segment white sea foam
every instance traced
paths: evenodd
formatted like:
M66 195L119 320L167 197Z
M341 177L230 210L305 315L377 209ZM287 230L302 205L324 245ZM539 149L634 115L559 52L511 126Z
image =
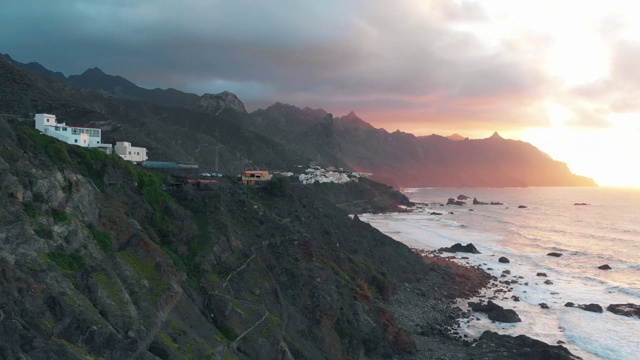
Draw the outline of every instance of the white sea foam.
M478 336L487 329L510 335L524 334L552 344L562 340L569 350L585 359L637 359L640 352L640 319L621 316L609 312L595 313L563 306L568 302L579 304L598 303L605 309L609 304L622 303L640 304L640 266L637 261L635 251L640 243L639 208L627 205L640 203L640 193L627 194L609 192L605 189L413 189L408 195L413 201L426 203L445 200L460 193L478 197L482 201L501 201L512 205L506 206L429 207L421 213L406 213L390 215L362 215L361 219L370 223L383 232L413 248L432 250L458 243L473 243L483 254L465 254L471 264L479 265L493 275L499 278L507 268L512 273L505 278L518 280L511 293L496 299L497 304L516 310L523 322L515 324L491 323L484 315L478 313L479 321L462 321L461 331L471 336ZM576 199L599 205L595 206L572 206ZM606 272L596 268L606 262L614 269ZM497 262L500 255L510 259L510 263L504 264ZM551 251L563 253L561 257L546 256ZM521 302L511 300L510 295L520 296ZM432 211L444 213L440 216L427 215ZM551 308L542 310L539 303L545 303ZM527 205L527 209L518 209L517 204ZM540 272L546 273L547 277L535 276ZM553 284L545 284L545 280L550 280Z

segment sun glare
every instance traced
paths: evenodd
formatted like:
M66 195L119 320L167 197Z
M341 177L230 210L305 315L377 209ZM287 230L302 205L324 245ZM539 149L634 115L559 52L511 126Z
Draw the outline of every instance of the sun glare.
M520 134L521 139L532 144L555 159L566 162L573 173L593 178L601 186L627 186L640 187L640 170L635 165L634 154L640 153L640 147L633 139L633 132L626 132L615 129L601 130L579 130L563 128L553 128L549 129L530 129Z

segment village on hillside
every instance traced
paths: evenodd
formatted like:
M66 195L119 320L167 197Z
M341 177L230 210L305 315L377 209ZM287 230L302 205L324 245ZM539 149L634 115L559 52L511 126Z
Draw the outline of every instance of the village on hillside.
M101 142L101 129L97 127L68 125L64 122L58 122L55 115L40 113L35 115L35 128L44 134L71 145L89 148L96 148L110 155L114 153L127 161L140 166L156 169L182 169L189 170L198 169L198 164L177 162L148 160L147 149L143 147L136 147L126 141L117 141L114 145ZM358 182L361 177L370 177L372 173L352 172L346 171L342 168L329 167L323 168L312 162L306 169L299 174L285 171L275 171L271 173L267 170L245 170L239 177L243 185L252 186L258 186L270 180L275 175L297 178L302 184L307 185L318 183L331 183L342 184L350 182ZM196 178L186 177L172 181L165 187L170 188L179 188L185 185L190 185L199 189L206 190L214 188L219 182L211 177L222 177L224 174L203 172ZM301 165L296 165L296 168L305 168Z

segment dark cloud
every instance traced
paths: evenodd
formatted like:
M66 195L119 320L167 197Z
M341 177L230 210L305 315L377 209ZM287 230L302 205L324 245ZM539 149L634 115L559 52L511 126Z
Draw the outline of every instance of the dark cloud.
M545 120L530 114L546 82L534 62L519 55L507 46L488 47L473 35L448 26L452 23L485 21L486 15L478 2L435 1L427 3L420 1L377 2L332 0L315 3L287 0L264 2L244 0L230 2L216 1L121 0L100 2L75 0L47 1L26 0L17 2L0 13L0 50L21 61L38 61L50 69L62 71L67 75L80 73L89 67L98 66L108 73L121 75L144 87L171 87L199 93L229 90L235 92L252 108L279 101L330 109L372 109L384 107L389 111L415 110L404 121L420 121L416 114L422 114L431 121L460 121L474 117L479 121L503 121L518 124L540 124Z

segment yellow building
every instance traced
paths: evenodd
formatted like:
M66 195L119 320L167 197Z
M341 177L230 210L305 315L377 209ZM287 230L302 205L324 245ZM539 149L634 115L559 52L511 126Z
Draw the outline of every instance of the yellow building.
M262 182L266 182L272 178L272 175L268 171L264 170L246 170L242 175L242 185L256 185Z

